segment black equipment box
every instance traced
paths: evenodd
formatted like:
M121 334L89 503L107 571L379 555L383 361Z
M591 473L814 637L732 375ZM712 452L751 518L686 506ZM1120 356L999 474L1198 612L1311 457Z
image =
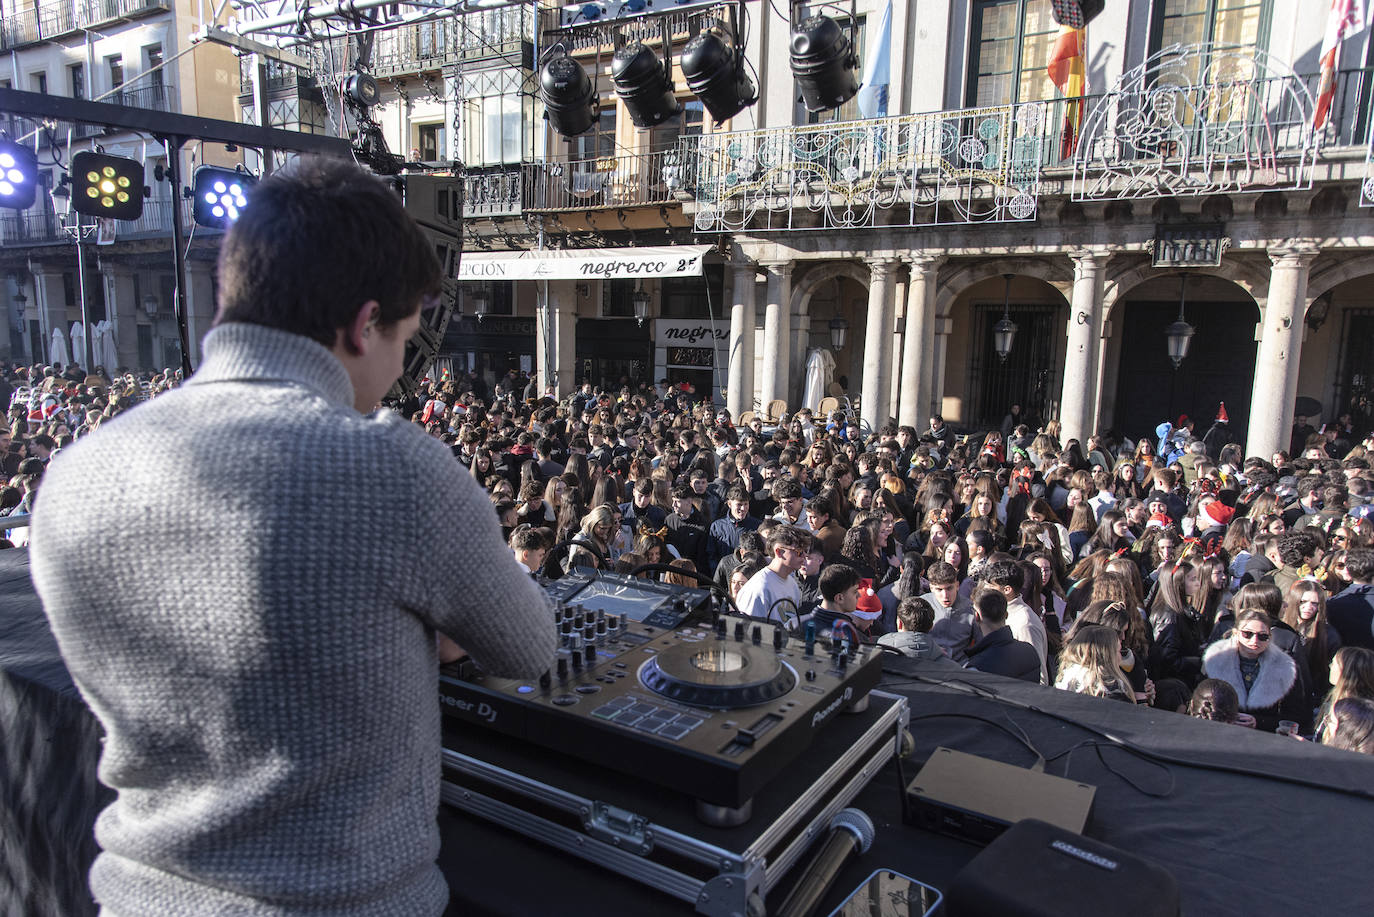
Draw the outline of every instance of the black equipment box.
M453 719L445 719L442 800L452 807L591 862L692 904L698 913L712 915L763 913L764 899L824 833L832 816L846 806L900 748L909 716L906 698L872 690L860 710L841 713L813 737L809 747L755 794L749 821L735 827L707 825L700 820L696 801L688 793L665 791L663 773L648 780L586 765L555 751Z
M1172 875L1160 866L1108 844L1034 819L1024 819L1005 831L957 874L945 892L946 917L1100 917L1105 913L1117 917L1178 917L1180 910L1179 888Z

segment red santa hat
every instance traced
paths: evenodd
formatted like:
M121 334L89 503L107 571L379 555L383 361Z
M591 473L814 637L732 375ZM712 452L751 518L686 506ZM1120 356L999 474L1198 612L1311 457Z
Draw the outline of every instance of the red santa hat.
M1199 514L1200 520L1208 527L1228 525L1235 514L1235 510L1218 500L1206 504Z
M1215 420L1222 423L1229 423L1229 418L1223 401L1219 403L1219 408Z

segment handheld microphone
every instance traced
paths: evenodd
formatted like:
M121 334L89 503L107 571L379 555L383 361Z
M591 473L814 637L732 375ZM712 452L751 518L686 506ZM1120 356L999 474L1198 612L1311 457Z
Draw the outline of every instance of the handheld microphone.
M864 853L870 848L875 835L875 828L871 819L858 808L846 808L837 813L830 821L830 834L816 854L802 868L799 880L788 895L778 913L782 917L807 917L830 888L841 870L854 855Z

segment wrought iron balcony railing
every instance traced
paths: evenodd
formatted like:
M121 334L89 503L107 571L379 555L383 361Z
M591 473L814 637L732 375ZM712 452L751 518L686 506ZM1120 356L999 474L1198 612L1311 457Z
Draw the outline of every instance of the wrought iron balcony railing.
M524 175L520 164L467 171L464 176L465 186L464 211L467 218L519 216L523 205Z
M674 149L643 154L613 155L592 159L525 164L526 209L532 211L567 211L654 206L676 202L675 189L680 186L683 157L683 150Z
M608 22L606 28L574 29L559 28L560 9L556 8L545 10L542 25L543 40L545 47L560 42L571 53L596 50L598 46L605 47L612 43L610 36L612 28L624 43L639 41L654 43L661 39L662 29L657 18L635 18ZM704 30L714 21L728 18L729 4L723 3L718 6L674 13L665 17L669 38L673 41L683 41L696 31Z
M165 83L154 83L134 88L120 88L102 101L127 107L173 112L173 88Z
M50 207L43 209L33 209L26 211L0 211L0 240L6 247L11 246L48 244L66 238L62 232L56 216Z
M521 5L499 9L478 10L435 21L415 24L379 33L373 50L372 69L377 76L389 76L439 69L448 65L492 59L520 60L527 69L532 46L534 16L530 7Z
M49 40L85 28L120 19L135 18L152 13L171 10L171 0L61 0L17 10L0 25L0 51L40 41Z
M701 136L682 140L681 198L694 201L697 231L769 230L920 226L1033 219L1046 178L1063 182L1076 200L1099 200L1310 188L1318 150L1331 157L1369 144L1372 79L1369 69L1338 73L1328 121L1319 131L1313 129L1317 76L1298 76L1254 49L1168 48L1122 78L1111 91L1083 98Z

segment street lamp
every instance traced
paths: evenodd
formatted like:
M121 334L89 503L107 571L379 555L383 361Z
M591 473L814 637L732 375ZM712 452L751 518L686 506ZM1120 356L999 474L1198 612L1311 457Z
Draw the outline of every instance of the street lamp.
M839 351L844 347L849 326L849 322L842 317L836 316L830 320L828 324L830 333L830 337L833 349Z
M1196 330L1184 320L1184 312L1186 284L1187 274L1182 274L1180 282L1180 299L1178 319L1165 328L1167 340L1168 355L1176 371L1187 356L1191 339Z
M1009 273L1003 275L1005 283L1004 292L1004 306L1003 317L993 326L994 346L1000 362L1005 363L1008 356L1012 349L1018 327L1009 317L1009 294L1010 286L1013 275Z
M152 294L148 294L144 296L142 305L150 318L156 316L160 308L160 303L158 297Z
M649 294L640 286L635 291L632 296L633 308L638 325L642 327L647 317L648 309L650 298Z

